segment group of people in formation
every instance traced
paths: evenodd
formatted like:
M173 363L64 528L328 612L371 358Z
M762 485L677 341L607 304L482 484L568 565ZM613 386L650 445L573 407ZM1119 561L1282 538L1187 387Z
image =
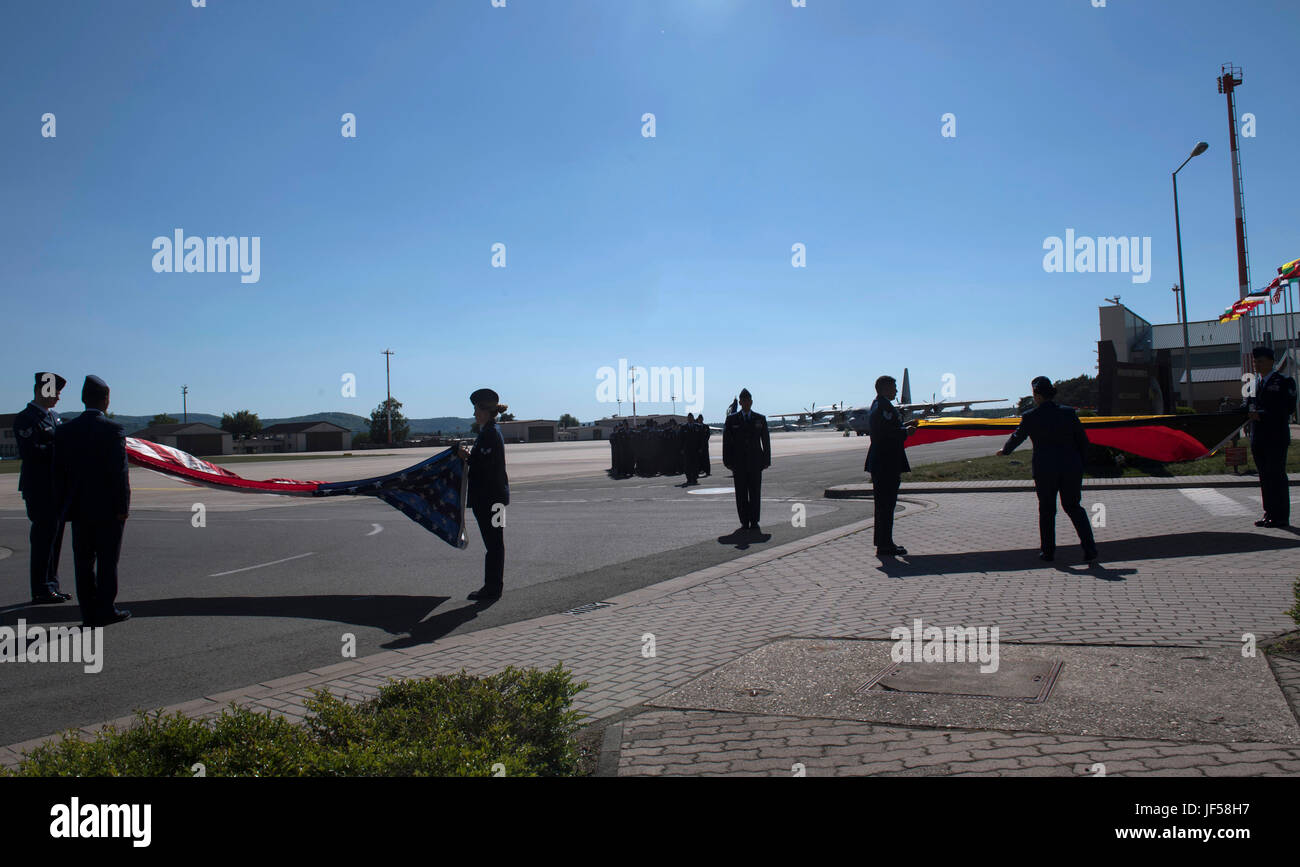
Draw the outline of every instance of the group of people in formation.
M696 485L700 475L711 475L709 441L712 431L700 416L688 413L686 421L680 425L673 419L660 426L651 418L642 427L633 428L625 420L610 434L611 460L610 474L619 479L631 476L685 475L685 486Z

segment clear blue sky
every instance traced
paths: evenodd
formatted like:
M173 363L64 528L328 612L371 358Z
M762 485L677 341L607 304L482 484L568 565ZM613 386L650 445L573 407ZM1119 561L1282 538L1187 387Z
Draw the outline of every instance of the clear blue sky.
M783 412L815 402L869 401L875 376L909 367L916 397L940 390L943 374L955 373L958 397L1020 397L1032 376L1094 373L1098 306L1111 294L1154 322L1173 321L1177 271L1169 174L1200 138L1211 146L1179 174L1190 317L1214 317L1237 296L1226 104L1214 81L1226 60L1245 68L1238 112L1257 116L1257 136L1242 141L1253 284L1262 286L1281 262L1300 255L1296 210L1298 5L1293 2L1022 0L1017 2L809 0L805 9L783 0L554 0L375 2L162 2L8 2L0 14L0 285L3 289L0 408L15 412L29 397L32 371L53 368L73 382L59 409L77 409L80 379L90 371L110 381L119 413L179 411L181 384L190 385L190 410L217 413L247 408L269 418L331 409L366 414L384 398L384 347L393 348L393 392L410 416L469 415L468 392L490 384L520 417L598 416L615 409L596 402L597 369L626 357L632 364L703 367L705 414L714 421L741 385L754 391L758 411ZM244 285L235 274L155 274L152 240L179 227L189 234L261 236L261 281ZM1045 274L1043 240L1070 228L1085 236L1151 236L1153 264L1147 284L1120 273ZM357 374L358 397L340 397L340 376ZM807 244L808 267L790 267L793 243ZM357 115L357 138L340 136L342 113ZM507 268L491 268L493 243L507 244ZM43 113L56 114L57 138L40 136ZM641 137L643 113L656 114L657 138ZM956 115L957 137L940 136L944 113Z

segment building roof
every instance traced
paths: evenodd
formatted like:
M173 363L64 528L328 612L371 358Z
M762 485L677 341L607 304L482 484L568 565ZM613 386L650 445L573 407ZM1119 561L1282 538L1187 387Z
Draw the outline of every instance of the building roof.
M1225 323L1216 320L1192 321L1188 323L1188 347L1211 346L1239 346L1241 339L1241 320ZM1183 344L1182 327L1181 322L1152 325L1153 349L1180 349ZM1282 339L1287 332L1286 315L1278 314L1273 317L1274 339ZM1300 313L1292 313L1292 332L1300 332ZM1268 316L1253 312L1252 316L1262 316L1263 330L1269 330Z
M300 433L305 432L320 432L319 429L323 426L331 428L336 432L349 432L348 428L326 421L288 422L278 423L262 429L259 433L264 434Z
M1193 383L1208 382L1241 381L1242 372L1240 366L1234 365L1224 367L1202 368L1193 367L1192 372ZM1178 379L1179 384L1186 382L1185 371Z
M148 439L161 436L209 435L214 433L230 435L225 431L206 423L197 422L193 423L182 423L151 426L128 435L135 438Z
M551 424L558 425L558 420L540 419L523 420L517 419L512 419L508 421L502 421L498 419L497 424L499 426L513 424Z

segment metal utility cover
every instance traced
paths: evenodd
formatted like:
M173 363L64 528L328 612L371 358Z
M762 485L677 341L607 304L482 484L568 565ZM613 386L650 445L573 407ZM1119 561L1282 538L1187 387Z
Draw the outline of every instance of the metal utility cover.
M1062 667L1060 661L1042 660L1001 661L996 672L981 673L979 663L927 663L923 662L893 663L882 670L859 690L931 694L1023 701L1029 703L1040 703L1046 700Z

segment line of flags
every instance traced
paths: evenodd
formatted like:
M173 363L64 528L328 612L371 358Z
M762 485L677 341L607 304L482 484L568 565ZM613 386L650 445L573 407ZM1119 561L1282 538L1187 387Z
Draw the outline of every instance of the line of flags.
M1219 322L1225 323L1237 320L1255 308L1269 300L1270 292L1272 303L1278 303L1281 299L1281 294L1286 284L1291 281L1300 281L1300 257L1278 267L1277 271L1278 275L1264 288L1251 293L1228 307L1220 317Z

